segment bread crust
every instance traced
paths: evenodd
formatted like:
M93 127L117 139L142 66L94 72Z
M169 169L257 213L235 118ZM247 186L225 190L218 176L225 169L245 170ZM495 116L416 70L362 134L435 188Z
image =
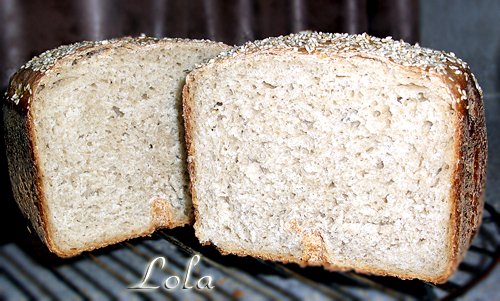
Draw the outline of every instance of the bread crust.
M339 266L329 263L323 253L324 246L316 247L304 244L305 253L301 256L253 252L235 247L226 247L214 246L223 254L233 254L241 256L253 256L268 260L297 263L302 266L320 265L331 271L342 271L353 270L360 273L397 277L403 279L419 279L433 283L444 283L454 273L476 234L480 225L484 203L484 197L486 178L487 150L487 142L482 92L468 66L450 54L437 53L443 55L444 65L435 69L425 64L405 64L392 57L370 52L371 41L376 40L380 43L385 41L363 35L368 45L341 45L331 50L312 50L305 45L287 41L283 42L283 37L275 38L278 42L261 41L257 46L249 45L234 49L228 53L191 72L188 76L183 91L183 105L186 134L186 144L188 148L188 168L191 180L191 192L195 215L199 216L196 186L196 146L193 140L194 126L196 122L193 118L193 87L198 76L202 76L203 70L239 56L249 56L262 54L275 55L313 55L324 58L340 57L344 58L357 57L376 60L400 68L440 78L447 87L453 100L452 107L456 113L454 122L455 134L454 155L456 164L453 168L451 180L450 202L452 210L449 222L448 263L444 273L434 276L404 273L399 271L384 270L368 266ZM196 236L203 237L198 217L194 224ZM214 244L210 241L201 241L205 244ZM307 253L317 253L311 258ZM405 44L406 48L415 47ZM317 258L324 258L321 262Z
M442 77L443 81L447 84L454 99L464 99L454 105L457 113L455 121L455 158L456 164L453 175L451 192L452 216L450 220L450 239L452 246L450 253L450 260L446 274L432 282L443 283L454 273L476 235L481 223L484 204L484 198L486 182L487 150L487 139L484 109L482 94L475 78L468 67L458 70L462 73L454 71L449 73L447 77Z
M151 223L147 229L115 237L106 241L87 244L83 247L69 250L60 249L53 239L54 234L48 213L47 203L44 192L43 171L40 167L40 160L37 152L36 135L34 128L34 118L30 103L36 99L40 83L46 75L56 71L61 62L69 60L76 60L110 50L117 47L143 46L160 42L203 43L216 43L200 40L168 39L157 39L145 37L133 38L127 38L106 41L86 42L61 47L48 52L35 59L24 66L11 78L4 106L4 122L9 119L14 121L5 124L5 134L9 171L14 197L24 216L29 219L40 239L46 244L50 251L61 257L72 257L85 251L89 251L137 237L150 235L159 228L172 228L193 223L190 218L178 219L173 218L174 214L172 210L166 203L159 200L153 200L151 208ZM47 53L50 59L43 58ZM223 43L218 43L222 46L226 47Z

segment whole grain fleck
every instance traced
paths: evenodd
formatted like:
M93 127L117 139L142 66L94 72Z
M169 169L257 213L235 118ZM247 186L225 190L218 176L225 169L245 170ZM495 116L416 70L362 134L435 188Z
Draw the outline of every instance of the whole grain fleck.
M213 63L217 60L244 54L250 54L259 51L270 52L278 50L287 50L295 52L320 53L327 54L359 53L373 56L384 57L398 64L411 67L417 67L426 70L432 71L446 76L449 70L457 70L456 75L460 69L468 69L467 64L455 56L455 54L438 51L416 45L412 45L403 41L397 41L389 37L383 39L371 36L365 33L357 35L305 31L299 33L276 37L269 38L257 41L249 42L242 46L236 47L229 51L220 54L216 60L212 60L208 63Z

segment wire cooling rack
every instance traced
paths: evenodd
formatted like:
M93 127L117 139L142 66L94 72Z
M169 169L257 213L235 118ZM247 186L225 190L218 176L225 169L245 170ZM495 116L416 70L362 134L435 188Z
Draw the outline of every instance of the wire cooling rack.
M360 275L353 272L329 272L317 267L301 268L292 264L284 264L247 257L222 256L213 248L199 245L190 227L159 231L150 237L133 240L70 259L60 259L48 253L38 240L32 238L6 243L0 246L0 299L5 300L197 300L363 300L375 298L389 300L449 300L464 294L487 276L500 259L500 216L493 206L486 204L483 222L478 235L457 272L447 283L438 286L416 280L404 281L396 278ZM201 255L201 261L194 267L189 275L188 286L195 284L197 280L205 276L212 277L213 289L182 289L182 282L177 288L169 290L162 286L168 277L175 275L182 281L189 263L194 255ZM147 283L160 286L156 289L138 290L129 288L141 282L148 264L157 257L165 257L165 264L162 270L157 263L152 269Z

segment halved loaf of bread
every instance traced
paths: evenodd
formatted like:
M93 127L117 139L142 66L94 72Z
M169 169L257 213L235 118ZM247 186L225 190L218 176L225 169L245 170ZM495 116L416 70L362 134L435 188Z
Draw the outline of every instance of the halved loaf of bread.
M478 229L482 215L487 145L481 92L467 65L452 54L435 51L386 38L380 39L364 35L327 34L307 32L250 43L223 54L188 75L183 95L189 168L196 216L195 233L202 243L212 243L223 252L308 265L320 265L332 270L354 270L364 273L421 279L437 283L445 281L453 273Z
M24 214L31 220L33 227L52 252L60 256L69 256L130 238L149 234L159 227L174 227L190 223L192 219L192 207L189 194L181 110L181 92L187 70L226 49L227 45L206 41L141 38L95 42L86 42L62 47L46 52L27 63L11 80L4 112L8 161L14 196Z

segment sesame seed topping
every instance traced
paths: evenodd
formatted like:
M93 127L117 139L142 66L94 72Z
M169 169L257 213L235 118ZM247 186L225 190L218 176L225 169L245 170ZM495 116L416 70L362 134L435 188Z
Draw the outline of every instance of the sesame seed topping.
M115 44L118 46L128 43L137 44L143 46L151 45L160 41L181 42L206 43L206 42L217 43L209 40L195 40L175 38L164 38L160 39L156 38L148 37L142 34L139 37L133 38L128 37L109 40L97 41L85 41L59 47L45 52L35 57L21 67L21 69L29 69L43 73L50 69L59 59L76 52L76 51L85 47L95 47L101 45Z
M99 44L99 42L90 42L86 42L76 43L74 44L61 46L52 50L47 51L34 58L21 67L21 69L30 69L34 71L44 72L48 70L52 66L61 58L72 53L81 48L87 46L94 46Z
M204 39L192 39L170 38L164 38L160 39L156 38L148 37L141 33L141 36L134 38L128 37L109 40L97 41L85 41L68 45L61 46L57 48L43 52L43 53L33 58L21 67L20 70L29 70L44 73L48 72L59 60L84 48L87 48L92 51L99 46L104 45L108 47L118 47L127 44L134 44L142 46L146 46L161 42L170 42L199 43L216 43L222 46L225 44ZM9 96L7 91L4 98L18 106L24 93L28 92L27 106L29 106L33 92L30 83L24 86L21 82L16 88L15 86L11 96ZM81 60L81 64L86 64L87 60Z
M419 45L412 45L402 41L393 40L391 36L383 39L371 36L365 33L357 35L305 31L299 33L276 37L269 38L262 40L247 43L242 46L236 47L229 51L220 54L217 59L222 59L239 55L253 53L258 51L269 52L276 50L287 50L295 52L319 53L330 54L357 53L386 58L396 63L410 67L417 67L422 69L436 72L443 75L447 75L447 69L457 70L456 75L460 69L468 69L467 65L463 61L456 57L454 53L447 53L426 48ZM211 60L212 63L217 60Z

